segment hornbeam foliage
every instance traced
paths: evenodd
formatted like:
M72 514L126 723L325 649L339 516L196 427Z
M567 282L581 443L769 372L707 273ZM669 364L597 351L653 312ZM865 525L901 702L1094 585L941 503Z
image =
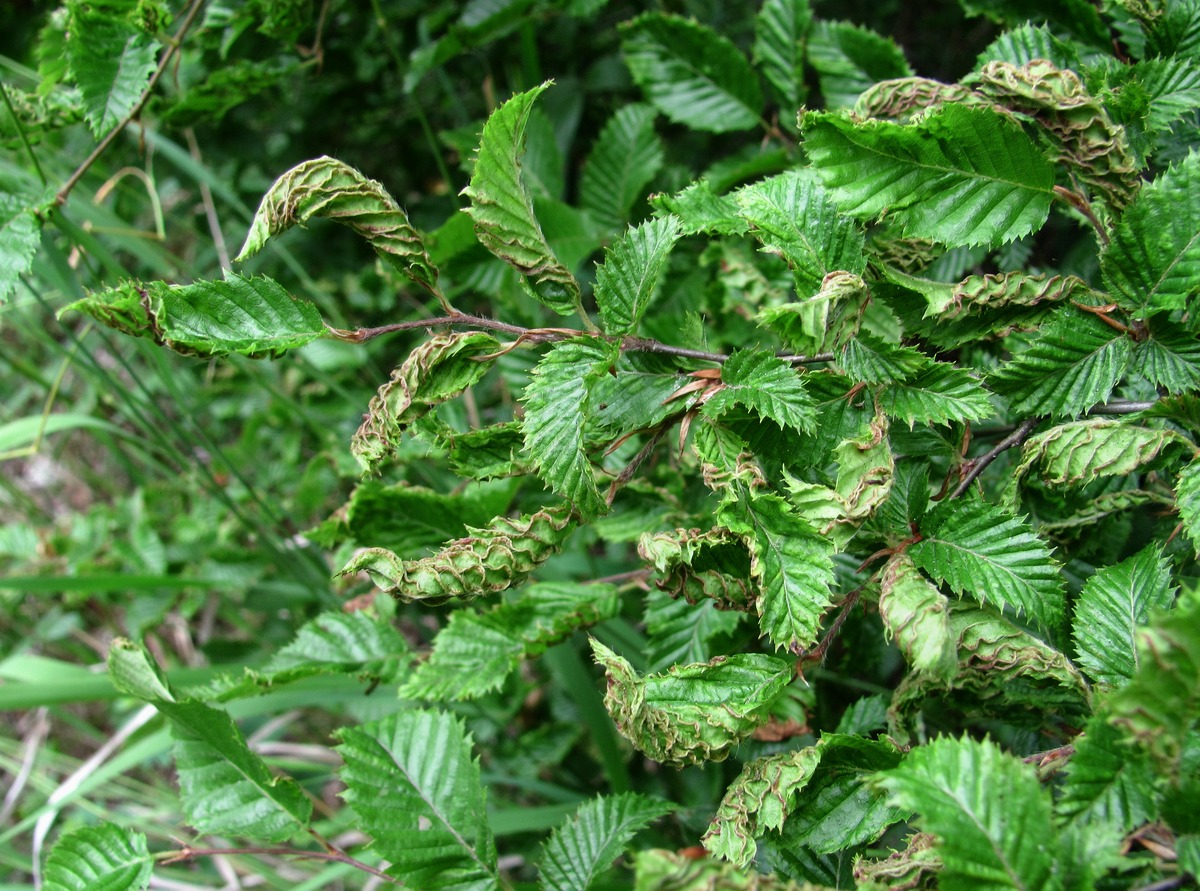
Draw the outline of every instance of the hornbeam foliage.
M760 4L533 2L346 4L70 0L39 23L32 57L7 60L0 129L0 296L16 320L47 309L34 360L4 349L13 399L38 409L0 424L0 452L22 456L38 412L48 438L69 427L131 445L117 476L137 489L126 501L62 517L21 464L8 490L49 516L0 534L0 560L41 560L0 584L56 597L0 597L16 621L36 614L39 624L0 666L0 698L24 702L62 655L110 641L105 703L74 711L53 732L105 713L104 741L137 701L150 725L99 770L171 743L171 756L80 809L89 779L31 807L16 781L5 869L39 847L52 815L63 825L44 862L44 887L69 890L221 883L208 854L237 844L270 844L271 869L298 887L393 880L421 889L1030 888L1063 891L1181 886L1200 870L1200 569L1200 4L1191 0L938 0L889 37L863 23L829 21L810 0L764 0ZM143 815L143 789L173 783L193 839L177 842ZM101 680L47 678L51 708ZM70 733L31 776L85 756ZM191 413L186 447L170 448L169 421ZM99 398L80 401L80 380L119 381ZM81 440L55 450L53 463L98 450ZM246 223L245 247L229 262L224 239ZM311 128L296 116L314 100L328 119ZM96 345L93 321L123 335ZM178 487L203 479L209 500Z

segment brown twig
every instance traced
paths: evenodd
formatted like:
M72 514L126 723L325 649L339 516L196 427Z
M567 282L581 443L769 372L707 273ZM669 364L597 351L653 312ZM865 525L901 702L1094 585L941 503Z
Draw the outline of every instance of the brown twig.
M952 499L961 496L987 467L1003 452L1024 443L1029 437L1039 421L1039 418L1028 418L1021 423L1013 433L1003 439L987 453L969 462L965 465L968 469L956 487L948 497Z
M1107 246L1110 240L1107 232L1087 201L1082 196L1059 185L1054 185L1053 190L1056 195L1078 211L1086 218L1096 231L1102 245Z
M68 200L70 193L91 167L124 130L143 110L158 82L166 71L175 55L180 51L184 38L204 4L204 0L192 0L181 25L163 53L158 66L151 76L143 93L134 106L116 126L110 131L72 174L55 196L55 206L61 207Z
M161 861L165 864L177 863L202 857L240 855L293 857L299 859L305 859L346 864L380 879L399 885L403 884L397 879L380 870L337 850L329 851L306 851L283 847L209 848L195 848L185 844L178 850L171 852Z

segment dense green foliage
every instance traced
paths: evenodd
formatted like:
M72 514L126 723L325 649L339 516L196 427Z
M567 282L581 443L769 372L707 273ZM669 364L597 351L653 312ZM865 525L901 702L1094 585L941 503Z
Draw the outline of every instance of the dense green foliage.
M9 398L0 419L3 478L0 698L15 731L0 747L9 788L0 812L1 881L66 891L144 889L157 876L177 887L406 888L1169 888L1193 883L1200 869L1200 9L1196 0L964 0L959 4L840 4L841 22L809 0L642 5L589 0L374 0L369 4L276 0L70 0L50 12L8 8L0 134L0 334Z

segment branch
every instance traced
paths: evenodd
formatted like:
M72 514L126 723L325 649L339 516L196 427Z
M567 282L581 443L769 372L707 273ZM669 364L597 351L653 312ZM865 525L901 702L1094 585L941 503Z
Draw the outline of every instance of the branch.
M74 172L55 196L55 206L61 207L68 200L70 193L91 167L123 131L143 110L158 82L167 69L175 55L179 52L184 38L204 4L204 0L192 0L181 25L163 53L157 68L151 76L149 81L139 100L120 122L108 133Z
M1056 184L1052 190L1059 197L1082 214L1094 228L1102 245L1107 246L1110 240L1107 232L1087 201L1080 195Z
M963 494L977 478L1000 454L1009 449L1023 444L1029 437L1039 421L1039 418L1028 418L1021 423L1015 431L1002 440L987 453L969 462L964 466L969 468L949 497L956 498Z
M161 861L167 865L203 857L230 855L278 856L346 864L392 884L401 885L400 881L384 872L335 849L328 852L306 851L283 847L209 848L194 848L185 844L179 850L168 852Z

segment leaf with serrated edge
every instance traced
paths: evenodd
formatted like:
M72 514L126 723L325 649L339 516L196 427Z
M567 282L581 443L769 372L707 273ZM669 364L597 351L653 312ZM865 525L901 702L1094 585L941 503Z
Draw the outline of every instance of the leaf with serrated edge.
M548 81L533 89L515 95L492 114L485 124L470 184L462 192L472 203L466 211L473 219L478 239L491 252L531 279L530 293L542 303L564 316L580 309L580 289L573 275L555 256L534 213L532 197L521 176L520 156L530 112L537 97L552 83Z
M784 660L756 652L717 657L706 663L674 666L666 673L638 676L626 660L592 638L591 644L597 662L605 669L609 680L604 702L620 733L632 742L637 749L658 762L678 766L726 759L733 747L768 719L767 709L792 679L792 667Z
M406 213L379 182L367 178L357 170L331 157L325 156L299 164L280 176L263 197L236 262L242 262L259 251L270 238L314 218L327 218L346 225L369 242L379 256L413 281L431 291L437 291L437 271L429 257L421 235L411 224Z
M638 831L675 810L675 805L631 793L596 798L582 805L568 822L558 827L544 845L540 865L539 886L548 891L584 891L591 888L595 879L609 869Z
M1056 804L1058 813L1081 825L1113 824L1128 832L1143 824L1156 813L1154 794L1155 781L1152 766L1144 753L1130 746L1120 731L1108 723L1106 715L1102 712L1090 720L1083 733L1072 742L1074 752L1067 767L1061 795Z
M806 37L813 17L807 0L764 0L755 20L755 39L753 51L758 68L777 94L784 113L781 117L794 119L794 113L801 107L807 94L804 78Z
M109 133L139 102L154 70L160 44L125 19L108 11L80 3L70 5L71 17L65 49L66 59L82 96L87 120L93 135L98 139Z
M738 350L726 361L721 370L721 387L705 404L703 412L706 417L715 419L735 405L744 405L782 426L804 431L812 430L815 418L815 405L805 388L798 372L787 362L763 351Z
M909 556L902 553L891 558L884 570L879 601L880 615L888 632L915 671L928 673L947 682L952 680L957 670L957 640L952 631L949 619L949 603L941 592L921 575Z
M1137 344L1130 359L1129 372L1143 376L1153 385L1164 388L1169 394L1175 395L1200 390L1200 340L1180 326L1163 320L1161 316L1153 320L1149 337Z
M1196 553L1200 556L1200 459L1195 459L1183 468L1179 476L1175 492L1177 506L1182 523L1183 532L1192 543Z
M604 125L584 165L580 179L580 203L596 223L608 230L617 230L626 222L635 203L664 163L664 147L654 128L657 111L648 105L632 104L620 108Z
M854 106L860 94L879 81L908 76L914 74L900 48L890 39L868 29L845 22L820 21L815 25L809 35L807 54L810 65L816 70L825 107L830 109Z
M27 206L14 195L0 194L0 303L4 302L16 287L21 276L29 271L41 242L41 224L31 207Z
M534 458L539 477L557 493L568 499L585 515L594 515L603 511L605 507L595 483L591 464L584 450L584 426L592 385L615 363L617 356L616 346L593 337L560 342L554 345L538 364L524 393L525 414L523 425L526 451Z
M647 596L644 621L648 640L647 650L648 670L655 672L667 669L674 664L686 664L706 661L716 655L707 642L721 635L732 633L740 624L743 614L736 611L718 609L714 601L706 600L693 605L683 599L677 599L660 590L652 589Z
M495 847L487 816L478 762L472 757L471 740L460 718L439 711L409 710L362 726L341 728L338 750L345 762L339 774L346 787L343 797L373 841L372 846L379 855L391 863L386 871L409 886L427 891L493 891L500 886Z
M1183 309L1196 291L1196 283L1200 278L1200 155L1193 152L1145 186L1121 216L1110 242L1101 254L1101 270L1109 290L1121 305L1132 312L1149 314L1161 310Z
M666 266L670 250L681 234L678 217L667 215L630 228L606 251L605 260L596 271L595 298L605 332L611 334L626 334L635 330L655 294L660 277Z
M804 148L825 185L845 211L867 218L887 212L911 237L926 238L951 246L1007 242L1033 232L1046 220L1053 197L1054 168L1017 124L990 110L950 104L909 127L875 120L861 123L830 113L810 112L803 117ZM1005 145L1003 154L992 151L995 145Z
M884 413L907 423L910 428L919 423L942 424L981 420L991 416L994 411L985 389L966 369L931 360L929 365L911 377L884 386L879 397L879 404Z
M563 582L546 582L522 587L515 598L497 605L484 612L456 610L434 640L432 653L416 670L400 689L404 698L461 700L474 698L501 686L505 679L523 660L539 655L549 647L580 629L614 617L619 613L620 603L614 586L599 584L586 585Z
M148 850L145 836L139 832L122 828L108 821L97 825L78 828L63 834L55 843L48 853L41 887L46 891L141 891L149 885L154 861Z
M622 26L622 48L633 79L642 89L647 99L672 120L696 130L719 133L753 128L759 124L763 101L757 77L748 61L734 44L711 29L678 16L647 13Z
M922 538L907 550L916 565L936 580L946 584L958 595L969 590L980 602L1018 609L1050 629L1057 628L1064 615L1064 588L1058 565L1053 559L1049 549L1023 520L992 505L977 500L945 501L925 515L921 525Z
M938 883L947 890L972 888L1055 889L1062 888L1054 871L1056 830L1053 824L1049 791L1042 788L1032 767L1005 753L993 742L943 737L913 750L899 766L880 775L879 784L891 794L894 804L917 813L917 826L939 837L937 849L943 864Z

